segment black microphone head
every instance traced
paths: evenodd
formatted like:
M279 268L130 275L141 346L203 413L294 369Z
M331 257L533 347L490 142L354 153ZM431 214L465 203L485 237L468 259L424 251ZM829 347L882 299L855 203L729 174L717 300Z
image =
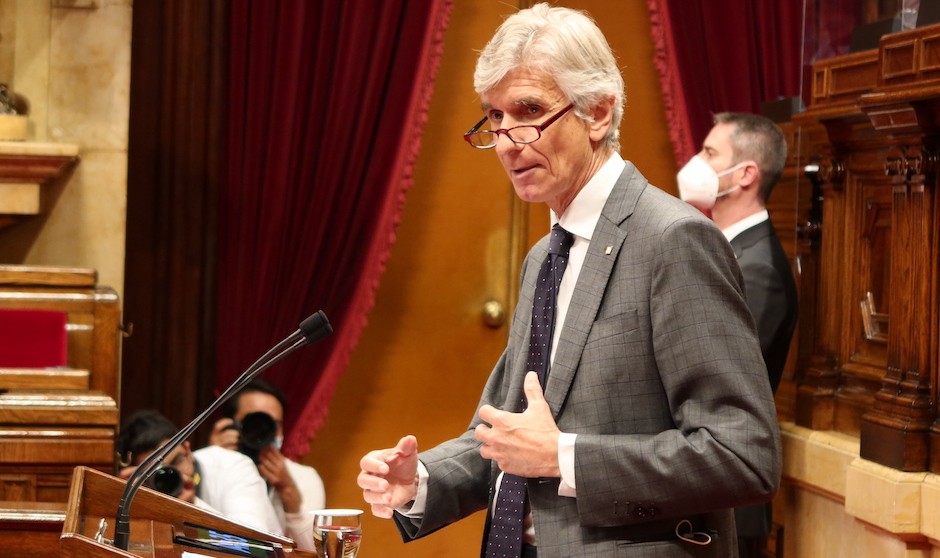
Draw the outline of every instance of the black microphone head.
M307 344L316 342L324 338L332 333L332 328L324 312L321 310L310 316L300 323L299 330L303 335Z

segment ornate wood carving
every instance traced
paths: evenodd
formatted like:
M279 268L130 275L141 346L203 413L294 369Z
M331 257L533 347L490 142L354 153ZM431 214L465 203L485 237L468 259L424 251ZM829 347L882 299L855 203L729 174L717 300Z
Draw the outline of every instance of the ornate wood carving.
M940 131L940 26L932 26L884 37L880 49L817 62L814 68L813 100L808 110L794 120L803 126L824 125L828 140L820 147L818 180L822 197L822 233L819 248L818 291L812 311L815 344L800 347L796 422L804 427L833 429L859 435L861 457L905 471L940 471L940 425L936 410L940 307L937 266L940 217L935 201ZM809 326L801 313L800 333Z

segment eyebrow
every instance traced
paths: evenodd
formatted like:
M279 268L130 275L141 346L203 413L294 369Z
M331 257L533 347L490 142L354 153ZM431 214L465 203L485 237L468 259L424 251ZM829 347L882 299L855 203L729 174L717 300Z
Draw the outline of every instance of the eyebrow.
M546 107L552 103L540 98L528 97L524 97L509 103L513 107L529 107L533 106ZM493 105L489 103L481 103L481 110L485 112L491 110L499 110L494 108Z

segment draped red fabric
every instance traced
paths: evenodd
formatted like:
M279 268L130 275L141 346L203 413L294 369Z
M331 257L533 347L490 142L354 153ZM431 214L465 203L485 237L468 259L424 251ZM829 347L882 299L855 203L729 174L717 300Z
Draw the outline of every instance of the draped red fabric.
M682 77L675 59L676 48L667 4L667 0L648 0L652 38L654 47L654 64L659 74L666 118L672 145L677 164L681 166L697 149L689 124L688 111L685 102L685 97L682 93Z
M712 125L712 114L723 111L760 112L763 101L800 95L800 77L802 69L802 0L757 1L753 0L647 0L656 52L656 64L669 116L668 120L677 163L681 166L697 151Z
M303 454L323 421L336 384L361 333L394 238L406 192L411 184L452 0L350 0L335 2L233 0L231 7L231 89L228 112L227 159L220 196L219 231L217 358L216 387L221 391L266 350L295 330L305 317L322 308L335 329L333 335L282 360L262 376L278 385L288 398L284 452L291 457Z

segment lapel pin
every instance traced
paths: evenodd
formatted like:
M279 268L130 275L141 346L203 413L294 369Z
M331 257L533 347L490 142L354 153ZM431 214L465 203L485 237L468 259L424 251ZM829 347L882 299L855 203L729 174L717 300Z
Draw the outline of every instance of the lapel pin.
M608 255L609 255L613 252L612 251L613 246L607 246L605 250L605 254Z

